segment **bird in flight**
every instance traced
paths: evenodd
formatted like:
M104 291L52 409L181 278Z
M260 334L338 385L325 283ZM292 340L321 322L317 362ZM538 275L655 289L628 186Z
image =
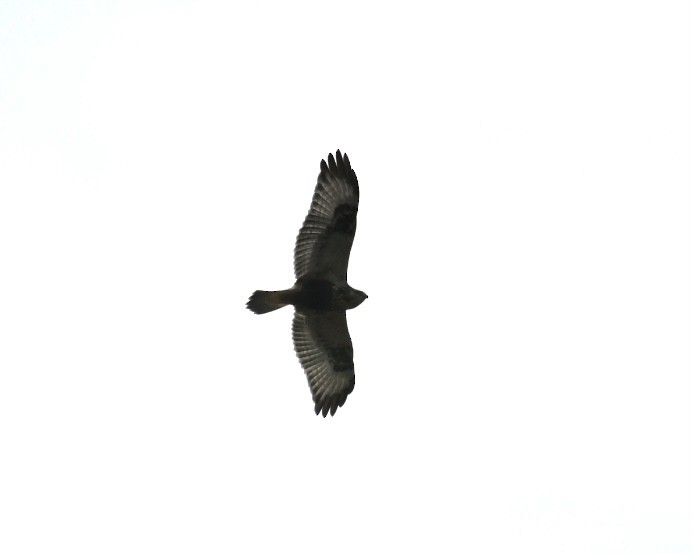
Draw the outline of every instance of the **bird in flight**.
M299 232L294 249L294 267L296 282L292 288L278 291L254 291L247 303L247 308L257 314L267 313L292 304L295 309L292 330L294 349L306 374L317 414L332 415L345 403L347 397L354 389L355 381L352 344L346 321L346 310L358 307L368 296L347 284L347 267L355 233L359 198L359 188L357 178L346 155L337 150L336 157L329 153L327 164L323 159L309 211Z

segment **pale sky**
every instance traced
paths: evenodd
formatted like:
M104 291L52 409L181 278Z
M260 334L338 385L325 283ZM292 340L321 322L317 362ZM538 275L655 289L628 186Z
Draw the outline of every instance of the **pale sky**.
M253 553L258 552L691 553L693 511L691 150L691 8L689 2L362 2L5 2L0 3L0 531L0 551L8 553ZM290 287L294 239L308 210L321 159L337 149L347 152L361 184L361 204L348 281L370 297L347 315L355 352L356 388L334 418L318 418L291 341L292 308L257 317L243 307L252 290Z

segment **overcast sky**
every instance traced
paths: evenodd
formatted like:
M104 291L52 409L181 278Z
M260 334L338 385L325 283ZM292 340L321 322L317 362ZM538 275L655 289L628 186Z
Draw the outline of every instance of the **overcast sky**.
M693 553L691 137L691 8L689 2L377 2L4 2L0 4L0 535L2 553L450 552ZM348 280L370 298L347 316L355 350L356 388L334 418L315 417L307 382L291 346L291 308L258 317L243 307L252 290L292 286L292 249L309 204L322 159L338 148L348 153L361 185L359 220Z

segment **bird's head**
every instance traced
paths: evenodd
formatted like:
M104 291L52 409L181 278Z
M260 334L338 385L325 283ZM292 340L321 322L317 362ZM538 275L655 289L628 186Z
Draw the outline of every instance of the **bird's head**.
M367 298L368 298L367 294L362 291L349 287L346 293L346 299L347 309L352 309L358 306Z

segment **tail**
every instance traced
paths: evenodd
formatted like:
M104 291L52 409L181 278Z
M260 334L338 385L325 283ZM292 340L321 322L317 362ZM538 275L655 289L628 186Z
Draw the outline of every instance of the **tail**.
M264 291L256 290L251 296L246 305L248 309L257 314L264 314L276 310L289 304L288 295L289 291Z

